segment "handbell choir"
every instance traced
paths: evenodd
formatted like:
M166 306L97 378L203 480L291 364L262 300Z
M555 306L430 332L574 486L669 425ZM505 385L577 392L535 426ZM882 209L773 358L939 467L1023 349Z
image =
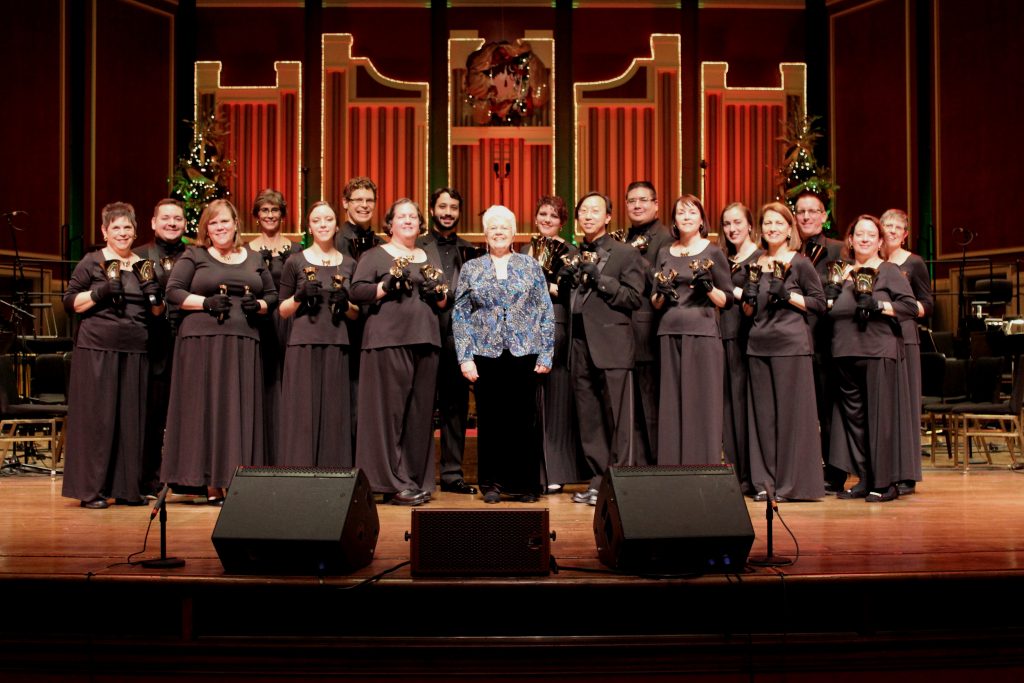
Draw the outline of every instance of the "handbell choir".
M84 257L72 276L63 305L79 318L71 373L64 495L91 509L142 503L165 483L221 505L237 466L361 467L383 501L412 506L428 503L435 488L434 409L453 380L440 361L453 333L462 378L478 394L480 473L485 502L532 500L586 482L572 501L592 505L607 468L622 465L732 465L743 493L757 500L814 501L833 491L840 498L884 503L914 492L921 478L918 322L932 313L931 287L923 261L905 248L910 223L902 210L857 217L840 242L823 237L824 199L805 192L795 204L769 202L755 217L742 203L729 204L713 226L698 196L684 194L673 203L667 226L658 220L658 195L647 180L631 184L626 195L632 229L611 231L612 199L595 191L584 196L574 209L579 246L562 230L570 215L561 197L540 197L533 222L538 234L513 251L514 215L504 207L491 207L485 250L460 249L461 277L449 267L416 201L400 198L386 213L383 241L370 227L377 187L362 177L346 188L344 224L328 201L315 202L306 218L311 244L304 250L284 237L285 199L266 189L253 202L261 236L243 245L237 211L228 200L215 200L203 211L197 240L183 243L184 208L175 200L160 200L153 215L154 242L132 251L137 224L132 206L115 202L102 210L104 247ZM446 493L475 494L459 467L440 486ZM436 233L457 246L456 221ZM462 196L444 187L441 197Z

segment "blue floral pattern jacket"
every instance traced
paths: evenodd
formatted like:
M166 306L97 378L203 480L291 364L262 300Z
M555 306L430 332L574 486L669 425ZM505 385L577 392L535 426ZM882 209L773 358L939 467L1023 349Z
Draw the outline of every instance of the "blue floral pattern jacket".
M551 368L554 342L554 317L546 280L542 269L534 259L522 254L512 253L508 263L506 279L498 280L492 259L487 255L465 262L460 273L453 311L453 327L458 360L460 364L473 359L474 355L497 359L507 348L516 357L537 353L539 365Z

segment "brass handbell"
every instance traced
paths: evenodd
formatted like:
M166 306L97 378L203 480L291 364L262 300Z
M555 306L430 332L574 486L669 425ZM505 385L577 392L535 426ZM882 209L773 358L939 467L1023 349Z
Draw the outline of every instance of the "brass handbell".
M772 263L772 276L776 279L784 279L789 271L791 264L783 261L773 260Z
M175 261L172 257L165 256L160 258L160 266L165 272L169 274L172 269L174 265Z
M625 243L628 233L626 229L620 229L612 231L608 233L611 237L617 241Z
M316 266L311 265L304 267L302 271L307 282L318 282L317 274L318 270ZM306 303L310 310L315 312L318 308L320 303L319 297L312 300L307 299Z
M669 271L658 271L654 273L655 280L660 284L668 284L673 283L678 275L678 272L674 269L669 269ZM673 300L678 300L678 293L673 289L666 294Z
M709 270L713 267L714 263L709 257L704 259L692 259L690 262L691 271L696 272L704 270Z
M107 281L120 280L121 261L117 259L112 259L104 262L104 271ZM121 306L124 302L123 295L118 294L118 295L113 296L111 300L114 306Z
M331 284L332 290L337 291L341 290L345 281L346 277L338 273L336 273L331 276ZM344 310L339 310L340 307L336 302L329 305L332 315L336 318L338 318L346 312L348 308L347 303Z
M420 271L426 281L434 284L434 291L440 294L446 295L449 291L449 287L447 283L443 282L443 271L437 268L431 264L427 263L420 267Z
M570 247L564 242L557 239L538 235L531 238L531 249L534 258L547 274L553 274L555 271L554 265L561 262L563 257Z
M759 263L752 263L748 266L747 281L751 283L759 283L762 275L763 265Z
M842 260L836 260L826 264L826 284L838 286L841 290L842 283L844 279L847 264ZM834 299L826 299L827 309L831 309L834 303Z
M409 257L400 256L395 258L388 272L399 281L399 287L411 292L412 286L411 281L405 277L405 269L411 261Z
M650 237L645 233L641 233L629 244L637 249L642 253L646 252L650 244Z
M228 295L228 285L223 283L218 285L218 290L220 294L224 295ZM218 323L223 323L227 315L224 311L218 314L217 319Z
M857 294L872 294L879 271L875 268L864 266L857 269L854 275L854 289Z
M156 279L155 267L153 261L147 259L143 259L133 264L132 268L141 285L142 284ZM160 303L155 295L151 294L148 296L149 306L156 307Z

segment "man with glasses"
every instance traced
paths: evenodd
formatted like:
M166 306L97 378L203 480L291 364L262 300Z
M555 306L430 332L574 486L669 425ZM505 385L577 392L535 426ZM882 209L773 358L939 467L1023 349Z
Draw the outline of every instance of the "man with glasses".
M343 207L346 213L346 221L339 230L336 239L336 247L344 256L349 256L357 261L363 253L383 242L382 238L374 232L371 223L376 210L377 190L375 183L369 177L356 177L349 180L343 191Z
M586 491L574 494L572 501L596 506L598 485L610 465L638 465L633 438L634 410L633 369L635 361L635 339L631 323L632 313L640 308L644 290L646 264L637 249L616 240L606 233L611 217L611 199L599 193L591 191L578 202L575 213L577 223L584 235L584 242L567 257L581 256L578 266L568 265L559 272L559 291L563 296L568 292L568 306L571 312L569 364L582 449L594 475Z
M827 492L834 493L844 490L846 473L830 465L830 444L831 422L836 384L831 358L832 326L828 316L810 317L814 342L814 368L817 411L821 441L821 452L825 464L824 475ZM823 284L827 277L827 264L841 258L843 245L841 241L828 238L823 234L823 224L827 216L825 204L820 195L810 190L805 190L797 196L796 209L797 228L802 242L802 251L812 262Z
M659 341L654 332L654 312L650 299L654 287L653 268L659 250L671 244L672 240L667 228L660 220L658 214L659 206L655 188L650 181L643 180L631 183L627 188L626 198L627 216L631 224L625 241L638 249L649 267L645 268L645 282L640 308L633 313L632 322L635 339L634 395L638 464L655 464L657 460L657 427L659 378L660 369L658 361Z

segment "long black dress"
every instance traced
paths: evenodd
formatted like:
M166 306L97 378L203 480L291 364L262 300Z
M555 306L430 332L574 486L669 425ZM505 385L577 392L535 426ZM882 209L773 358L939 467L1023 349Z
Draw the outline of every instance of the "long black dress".
M409 490L430 492L434 489L435 455L431 426L441 339L436 309L419 297L418 288L423 279L420 269L427 261L409 263L413 291L406 293L390 293L382 299L376 300L378 282L388 273L394 258L380 245L362 254L353 277L352 302L366 307L368 312L362 338L355 462L366 474L375 493L393 493ZM431 262L439 270L441 263Z
M74 349L69 388L65 462L62 495L84 501L112 497L130 502L140 501L144 492L141 486L148 372L146 351L148 312L138 279L129 268L120 273L125 296L123 310L105 299L82 314ZM63 301L66 311L73 314L75 297L96 287L106 280L101 249L85 256L75 268Z
M356 263L349 257L343 257L341 264L333 266L316 266L308 261L304 253L300 252L287 259L282 276L279 296L282 301L291 297L306 279L303 269L314 265L322 290L321 302L316 307L304 302L294 315L285 358L280 416L278 462L286 466L353 467L351 412L349 402L350 341L345 316L335 321L326 301L335 274L345 276L344 289L349 289Z
M724 352L721 338L718 309L703 292L691 288L693 273L690 264L691 260L709 258L714 262L711 270L715 287L725 293L727 306L731 305L733 298L730 270L726 256L716 245L708 244L701 252L684 256L672 256L669 246L661 249L655 270L665 272L674 269L677 273L675 284L678 301L666 300L658 328L661 346L661 379L658 430L658 465L720 464L722 457Z
M880 301L891 301L896 317L873 313L866 322L859 321L852 280L847 279L829 314L833 324L832 355L835 361L838 378L838 391L832 422L830 449L831 464L848 473L856 474L867 489L882 490L899 481L915 481L920 478L919 453L913 454L918 463L917 474L909 463L913 447L913 430L921 428L913 420L901 326L901 321L917 316L917 303L909 284L894 264L883 262L879 267L873 295Z
M277 304L277 293L270 274L260 254L247 249L247 258L240 264L225 264L212 257L205 248L190 248L177 262L168 283L167 300L180 307L189 294L210 296L218 293L220 284L227 285L233 307L222 322L203 311L183 311L175 351L161 480L189 486L228 487L238 465L266 465L266 445L264 437L264 383L258 320L249 319L242 310L239 302L246 286L272 309Z
M820 280L809 260L798 253L792 259L784 281L785 292L802 294L805 302L806 312L788 303L771 304L769 300L770 274L761 277L756 311L747 346L749 374L749 424L751 476L756 489L788 500L813 500L825 496L813 369L813 341L809 318L825 311L826 303Z
M738 304L720 312L720 325L725 356L723 404L724 408L723 431L723 450L726 462L732 464L740 482L741 492L745 495L753 495L756 491L751 479L748 436L747 395L748 376L746 352L747 337L753 319L743 315L742 306ZM737 287L742 289L748 277L749 265L756 262L764 250L755 249L750 255L738 262L730 258L731 275L734 294Z

